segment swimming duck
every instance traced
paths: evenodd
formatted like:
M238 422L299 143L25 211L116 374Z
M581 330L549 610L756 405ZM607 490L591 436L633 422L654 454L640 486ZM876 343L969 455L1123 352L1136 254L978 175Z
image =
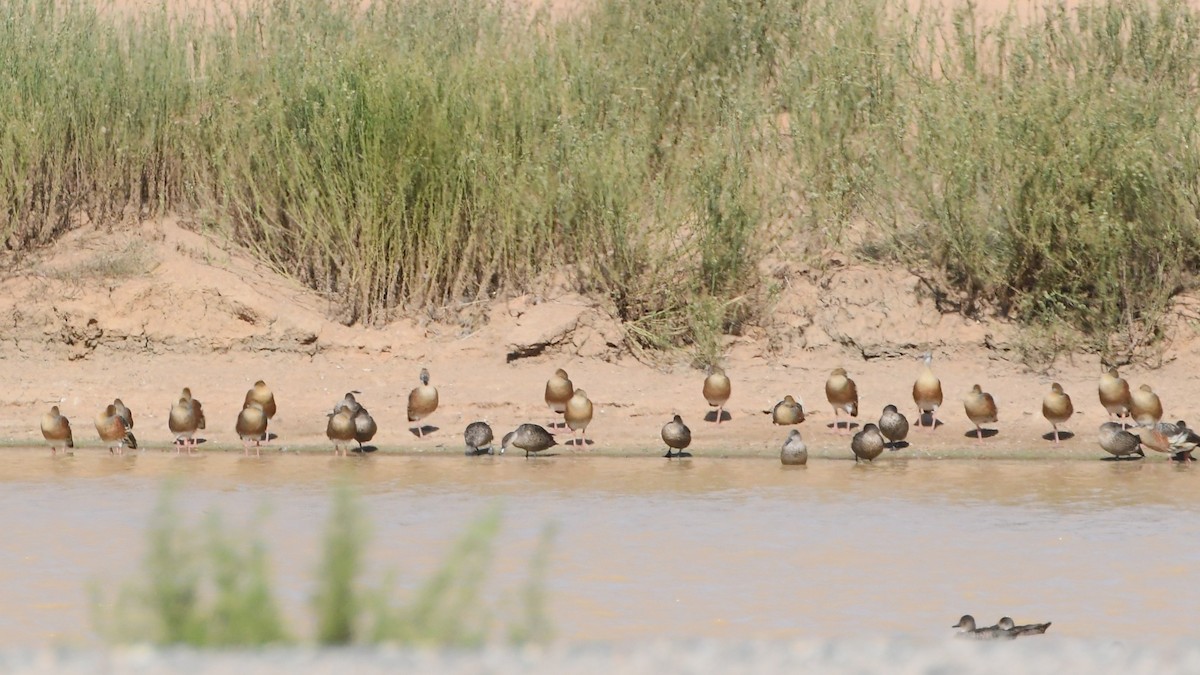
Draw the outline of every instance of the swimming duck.
M1109 415L1118 419L1128 417L1131 411L1132 403L1130 388L1126 380L1120 377L1117 369L1113 367L1106 372L1102 374L1099 381L1099 398Z
M1148 384L1143 384L1136 390L1132 392L1131 399L1130 413L1136 423L1142 426L1150 427L1160 422L1163 415L1163 408L1160 400Z
M437 389L429 384L430 375L426 368L422 368L419 377L421 384L409 393L407 413L409 422L418 422L434 412L438 406L439 401ZM423 437L423 426L419 424L417 425L418 437Z
M123 454L125 445L132 449L137 449L137 441L133 434L128 429L123 418L117 414L115 406L110 404L95 417L95 426L101 440L116 445L110 445L110 453Z
M182 448L187 448L190 455L195 442L194 435L198 428L199 419L196 414L196 402L181 396L169 411L168 426L174 437L174 443L177 447L177 453Z
M903 414L899 412L897 406L890 404L883 409L878 425L881 432L889 441L889 445L894 446L905 439L909 431L909 423L907 419Z
M131 410L122 402L120 398L115 398L113 404L116 413L123 421L127 430L133 429L134 424Z
M798 402L791 395L787 395L772 408L772 420L774 425L793 425L801 423L805 420L805 416L802 405Z
M553 436L542 426L530 423L520 424L517 429L505 435L502 441L501 453L510 445L526 451L526 458L531 453L538 453L558 444Z
M872 461L881 454L885 446L885 439L877 426L872 423L867 423L862 430L854 434L851 443L851 448L854 454L856 463L861 459L867 461Z
M41 429L43 436L51 445L52 454L56 454L58 445L63 445L65 449L74 447L73 438L69 420L61 414L58 406L54 406L41 418Z
M663 456L667 458L686 456L691 454L683 452L691 444L691 433L679 414L675 414L670 422L663 426L661 432L661 438L668 446L668 452Z
M577 430L581 437L576 441L575 445L586 445L586 429L593 417L593 404L588 398L586 392L581 389L576 389L573 395L567 402L564 414L566 424L571 429L573 439Z
M808 453L806 445L801 436L799 430L792 429L782 446L780 458L783 465L806 465L808 457Z
M1035 624L1030 624L1017 626L1010 617L1002 617L998 622L997 627L1003 630L1007 631L1015 637L1030 635L1044 634L1050 626L1052 622L1048 622Z
M235 427L236 432L244 445L244 454L248 455L249 443L253 442L256 449L256 455L260 455L261 447L261 441L266 438L268 422L268 418L262 404L255 400L251 400L248 393L247 400L238 416Z
M963 615L958 622L950 627L959 629L957 637L983 640L990 639L1014 639L1016 635L995 625L990 627L976 628L976 624L974 618L970 615Z
M1140 447L1142 440L1139 436L1126 431L1123 425L1113 422L1106 422L1099 426L1099 443L1104 450L1117 457L1122 457L1135 454L1145 457L1144 451Z
M469 456L482 454L486 451L487 454L492 454L491 445L493 441L493 432L490 426L486 422L480 421L469 423L464 432L464 439L467 449L465 454Z
M358 442L360 452L363 448L363 444L372 440L377 431L377 424L366 408L360 405L358 411L352 414L355 430L354 439Z
M982 391L980 385L974 384L970 393L964 399L964 405L967 416L977 429L977 439L981 444L983 441L981 424L998 422L997 408L993 397L988 393Z
M1051 386L1051 391L1043 398L1042 409L1043 416L1051 423L1054 430L1054 442L1059 443L1059 436L1058 425L1067 423L1074 412L1072 402L1059 383L1055 382Z
M924 367L914 384L912 389L913 399L918 408L918 416L917 425L921 427L923 415L928 412L931 416L931 427L937 429L937 411L943 401L943 394L940 381L931 371L932 353L926 353L922 356Z
M567 402L572 398L575 389L565 370L559 368L547 381L545 388L544 399L548 407L556 414L565 414ZM558 422L553 421L551 427Z
M722 420L724 406L731 394L731 383L723 369L718 366L710 365L707 370L707 374L703 384L703 395L710 406L716 408L716 421L718 426Z
M1156 451L1170 454L1173 460L1180 461L1193 461L1192 452L1200 443L1200 436L1189 429L1184 421L1180 420L1173 424L1160 422L1142 431L1141 436L1144 445Z
M243 403L243 410L251 402L258 403L261 410L267 420L273 419L277 411L276 402L273 393L267 386L263 380L259 380L254 383L252 388L248 390Z
M356 430L354 417L349 410L343 409L337 413L328 415L328 419L326 432L327 436L334 444L334 455L345 455L343 445L355 440Z
M827 399L835 411L835 431L840 429L839 415L843 410L852 417L857 417L858 411L858 395L855 382L847 376L847 371L840 367L833 370L825 385L825 391ZM850 430L850 423L848 419L845 427L848 434Z

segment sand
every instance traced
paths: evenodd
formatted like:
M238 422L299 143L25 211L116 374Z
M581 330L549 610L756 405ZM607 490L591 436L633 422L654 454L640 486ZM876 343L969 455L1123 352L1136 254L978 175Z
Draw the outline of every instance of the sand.
M587 445L559 447L560 453L661 454L660 428L677 412L691 428L697 456L776 455L788 429L774 426L765 411L787 393L803 402L808 419L799 427L814 456L851 459L848 435L830 429L835 414L824 398L824 381L833 367L846 367L860 391L858 424L876 420L883 406L892 402L913 419L912 384L920 370L919 354L930 350L946 396L938 430L912 430L906 455L937 457L1026 456L1099 458L1095 429L1108 418L1098 401L1099 354L1063 354L1043 373L1022 364L1022 332L1005 321L980 322L937 309L918 278L907 271L835 264L822 272L784 263L764 263L785 286L767 324L729 338L723 363L733 383L729 420L719 425L702 420L711 410L700 393L704 374L682 356L640 361L629 349L625 332L601 304L552 285L540 294L496 299L490 303L404 314L379 327L345 326L327 318L337 314L334 302L259 264L237 250L169 219L145 223L118 236L102 228L84 227L71 232L50 249L26 256L0 284L0 443L10 446L42 445L38 424L42 413L55 404L71 419L82 452L102 447L90 420L116 396L135 411L135 431L144 447L167 448L172 440L165 421L171 404L185 385L204 403L209 420L204 451L241 449L232 428L246 391L256 379L264 379L276 393L280 412L271 424L275 448L326 450L325 415L346 391L356 390L381 427L373 443L382 451L460 453L465 424L486 419L499 435L525 421L549 425L553 417L543 401L544 382L562 366L596 405ZM1195 330L1180 317L1152 362L1123 369L1133 387L1148 382L1161 395L1167 419L1194 419ZM1068 428L1078 435L1057 445L1044 438L1051 428L1041 415L1041 400L1053 380L1061 383L1074 400L1076 413ZM991 437L978 444L960 400L975 382L994 395L1000 412ZM406 400L424 366L440 391L440 407L422 423L434 428L420 439L406 417Z

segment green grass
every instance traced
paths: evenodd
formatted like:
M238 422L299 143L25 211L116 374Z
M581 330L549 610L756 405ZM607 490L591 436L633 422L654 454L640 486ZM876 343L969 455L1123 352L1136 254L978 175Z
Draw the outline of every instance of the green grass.
M1181 1L1111 0L1069 11L1052 3L1024 23L1012 15L982 19L970 3L911 11L902 0L601 0L560 20L484 0L404 0L361 7L353 0L252 0L220 7L219 18L163 10L134 15L98 11L90 2L10 0L0 13L0 232L14 249L47 244L82 218L108 225L136 215L180 212L250 248L261 260L336 298L340 319L362 322L537 286L542 276L561 268L623 321L633 349L692 348L698 363L719 359L723 336L754 322L770 303L757 263L771 249L821 265L829 248L919 268L967 314L994 312L1042 327L1071 326L1102 349L1116 352L1152 337L1172 295L1194 285L1200 184L1197 130L1200 14Z
M504 639L516 645L550 639L542 578L548 563L552 530L546 530L530 560L528 582L494 604L484 597L492 544L500 527L500 512L493 509L476 520L458 540L442 565L406 601L397 603L389 583L368 587L363 565L371 533L357 498L349 488L343 486L334 492L333 506L325 532L312 603L315 631L311 639L319 645L388 644L466 647L478 647L490 640ZM111 596L93 583L92 622L101 636L116 644L139 643L201 647L245 647L291 643L297 639L283 618L272 587L264 544L256 531L229 532L214 514L203 527L188 522L174 505L174 487L166 487L153 514L147 536L147 552L138 573ZM505 617L503 633L494 619L503 613Z

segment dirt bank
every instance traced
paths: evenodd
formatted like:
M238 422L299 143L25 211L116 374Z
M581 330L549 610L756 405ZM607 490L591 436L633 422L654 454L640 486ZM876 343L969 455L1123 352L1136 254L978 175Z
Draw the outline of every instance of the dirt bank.
M462 428L472 420L486 419L501 432L527 420L545 424L551 419L541 397L545 380L559 366L596 402L589 436L596 444L562 452L661 453L659 430L675 411L692 427L696 454L775 454L787 430L772 425L764 410L787 393L802 399L809 417L800 428L815 455L849 458L848 440L828 428L834 417L822 390L829 370L842 365L858 383L861 413L856 422L873 421L888 402L912 415L911 389L921 352L931 350L947 397L937 432L913 431L906 453L931 456L1030 455L1104 456L1095 443L1095 428L1107 418L1095 392L1101 362L1096 354L1062 355L1046 373L1021 365L1022 334L1007 322L982 323L940 311L918 278L905 271L834 264L823 272L781 262L766 270L782 287L769 323L729 341L724 365L733 382L729 421L718 426L701 420L710 411L700 393L704 374L685 363L649 365L630 356L623 328L597 304L568 290L497 300L490 304L415 313L378 328L346 327L326 318L337 314L327 299L170 220L118 233L87 227L71 232L50 249L24 258L0 284L0 441L8 445L40 445L39 416L56 403L71 420L82 446L100 447L90 418L116 395L133 408L138 438L150 448L168 445L167 413L180 388L188 385L207 407L209 450L238 447L232 428L246 388L261 377L275 390L281 411L271 427L280 445L295 449L324 448L325 413L347 390L357 390L381 426L375 444L385 451L460 452ZM1195 330L1181 318L1154 364L1132 366L1124 372L1134 386L1149 382L1160 394L1168 419L1195 419ZM426 422L438 429L426 438L417 438L406 419L406 400L421 367L428 367L440 392L440 407ZM1056 447L1042 436L1051 429L1040 414L1041 398L1055 380L1073 396L1077 413L1069 428L1080 435ZM995 396L999 407L998 433L981 445L964 435L973 428L963 412L962 397L976 381Z

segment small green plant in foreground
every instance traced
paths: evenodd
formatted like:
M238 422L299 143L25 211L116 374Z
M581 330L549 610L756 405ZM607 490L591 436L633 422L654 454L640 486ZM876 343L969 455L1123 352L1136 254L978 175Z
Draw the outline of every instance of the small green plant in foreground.
M142 642L209 647L244 647L295 642L296 638L288 631L271 587L264 545L257 533L229 534L215 515L201 528L181 521L170 489L165 490L151 521L144 567L138 578L125 584L111 602L96 588L93 593L93 621L102 636L114 643ZM338 489L324 539L313 604L316 642L323 645L387 643L474 647L497 635L491 619L497 612L481 598L493 541L500 527L500 514L496 509L480 517L456 543L445 563L417 590L409 604L395 604L386 588L367 588L363 581L365 551L370 528L351 490ZM516 644L550 637L541 578L549 557L549 531L542 538L530 564L530 577L516 598L509 599L519 608L506 622L508 640Z

